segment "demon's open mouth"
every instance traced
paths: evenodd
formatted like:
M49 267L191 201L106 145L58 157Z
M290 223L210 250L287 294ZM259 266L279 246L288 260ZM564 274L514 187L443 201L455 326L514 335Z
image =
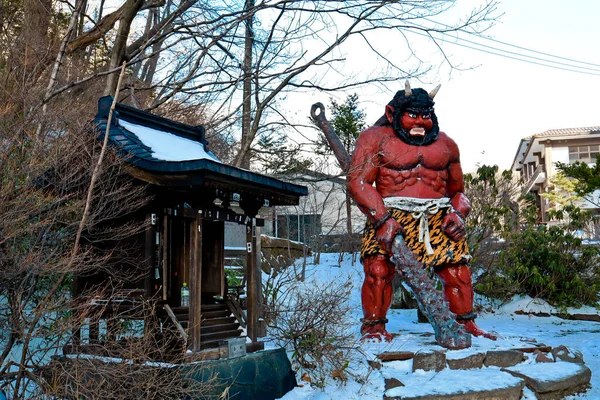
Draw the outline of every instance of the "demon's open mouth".
M425 135L425 129L420 127L415 127L417 128L412 128L409 133L411 136L415 136L424 137Z

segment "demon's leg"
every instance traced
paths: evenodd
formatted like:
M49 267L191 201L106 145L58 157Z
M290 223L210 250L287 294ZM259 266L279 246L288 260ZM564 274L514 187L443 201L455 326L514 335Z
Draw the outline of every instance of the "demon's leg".
M364 317L362 321L361 333L364 339L375 338L381 339L382 335L386 341L390 341L392 337L384 327L387 321L386 315L391 303L393 292L392 281L395 270L394 266L390 263L388 257L381 255L366 257L363 261L365 276L361 294Z
M496 341L497 336L486 332L478 327L474 321L476 315L473 310L473 292L471 274L470 269L465 265L448 264L441 269L435 271L443 284L444 299L449 303L450 310L457 315L457 321L465 327L465 330L475 336L482 336Z

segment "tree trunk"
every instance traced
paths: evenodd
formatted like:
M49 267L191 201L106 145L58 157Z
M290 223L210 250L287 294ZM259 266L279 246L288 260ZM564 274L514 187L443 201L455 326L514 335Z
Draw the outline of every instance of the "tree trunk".
M114 46L111 53L111 58L109 66L109 70L118 67L126 57L126 49L127 41L133 20L143 5L143 0L127 0L126 6L122 17L119 21L119 26ZM118 70L116 72L108 76L107 83L105 88L104 95L109 95L115 92L119 75Z
M145 62L140 74L136 74L143 83L145 89L152 87L152 83L156 72L161 52L160 53L164 40L160 39L153 43L151 50L152 56ZM157 10L151 10L148 17L149 21L145 35L149 36L150 28L160 23L158 12ZM150 101L151 90L146 90L142 97L139 100L145 107Z
M49 49L48 37L47 34L51 16L52 2L48 0L26 0L24 3L24 16L23 37L25 46L24 61L26 68L33 68L38 62L50 59L52 53Z
M253 16L249 16L246 20L245 45L244 67L243 98L242 133L240 150L236 162L236 166L248 169L250 166L250 150L249 152L251 138L250 131L252 122L251 119L251 109L252 105L251 96L252 89L251 85L252 81L252 57L254 33L253 32ZM245 9L247 13L254 5L254 0L246 0Z

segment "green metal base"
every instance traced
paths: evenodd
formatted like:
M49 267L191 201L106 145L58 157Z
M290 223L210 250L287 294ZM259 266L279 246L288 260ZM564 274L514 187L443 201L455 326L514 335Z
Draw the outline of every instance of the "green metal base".
M184 366L184 377L198 381L208 381L215 376L215 381L210 384L215 387L209 395L203 398L216 398L228 388L229 398L233 399L272 400L282 397L297 385L294 373L291 369L291 364L284 349L279 349L258 351L239 358L203 362L200 369L190 366Z

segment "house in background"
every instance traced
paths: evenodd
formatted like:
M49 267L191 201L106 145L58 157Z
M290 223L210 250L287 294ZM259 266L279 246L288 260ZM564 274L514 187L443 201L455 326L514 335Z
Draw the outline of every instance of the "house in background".
M551 206L549 200L541 196L544 193L554 190L552 179L558 174L555 165L559 161L566 164L578 161L590 164L596 162L596 157L600 152L600 126L594 127L558 129L549 130L522 139L517 150L511 169L522 178L524 183L523 194L531 193L535 199L538 210L538 220L542 223L549 222L547 213ZM600 214L597 206L588 201L583 201L579 206L584 209L593 210ZM594 193L595 200L599 199L599 193Z
M272 226L271 236L306 243L314 249L330 250L338 250L342 246L341 250L348 251L353 249L357 252L365 222L364 216L353 202L350 206L350 213L351 217L349 222L346 201L346 180L342 177L329 175L313 171L306 171L298 175L285 177L285 180L308 188L308 195L300 198L298 205L277 207L273 209ZM264 232L267 232L266 222Z

